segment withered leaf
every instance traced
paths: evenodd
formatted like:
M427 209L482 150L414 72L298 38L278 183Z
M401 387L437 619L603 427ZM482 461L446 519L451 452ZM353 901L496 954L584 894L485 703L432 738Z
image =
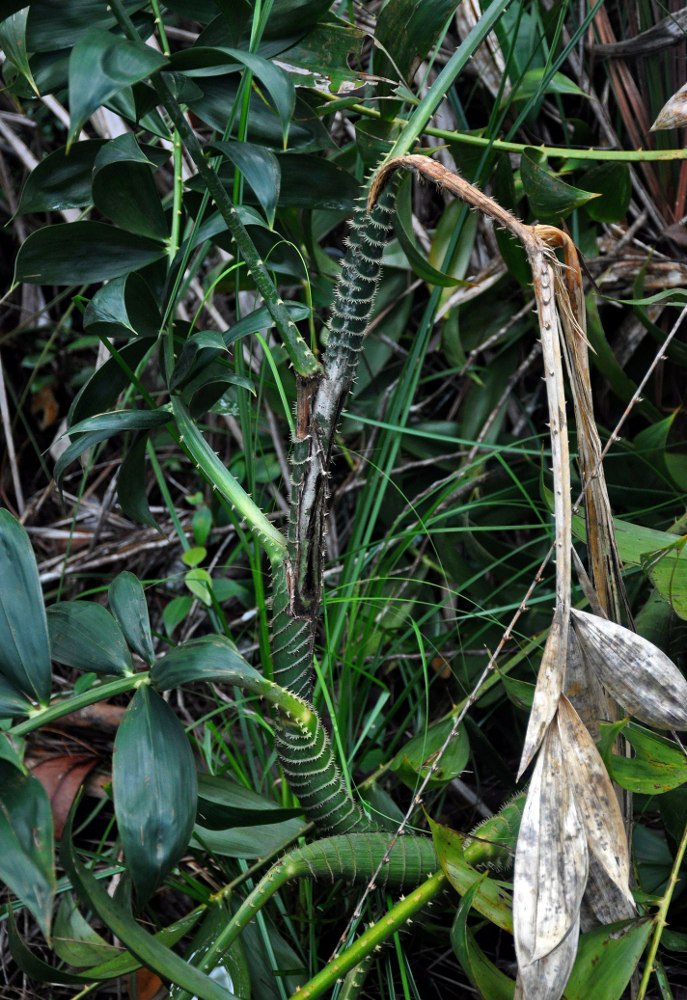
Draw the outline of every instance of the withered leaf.
M625 898L634 912L634 906L629 887L630 864L623 819L616 794L600 755L588 731L566 697L561 696L557 718L563 754L570 780L574 789L580 814L586 831L588 847ZM614 915L611 921L622 919L624 915Z
M560 1000L564 991L575 961L579 939L580 919L579 912L569 932L556 948L546 956L519 967L519 977L523 1000Z
M687 122L687 84L685 84L666 102L652 126L650 131L655 131L676 128L684 126Z
M627 711L643 722L661 729L687 730L687 681L669 657L649 641L618 624L574 609L571 619L587 662L615 700Z
M532 760L540 745L545 733L555 714L564 683L567 642L567 623L563 620L565 616L557 611L553 619L542 657L525 739L518 775L518 780Z
M581 929L586 931L600 924L609 924L636 916L636 908L633 900L618 888L615 882L611 880L593 853L590 852L588 880L581 913Z
M558 727L552 724L547 732L535 766L521 823L515 856L513 914L515 946L520 968L548 955L560 944L579 918L580 906L587 880L588 862L587 837L568 776L568 765L564 758Z

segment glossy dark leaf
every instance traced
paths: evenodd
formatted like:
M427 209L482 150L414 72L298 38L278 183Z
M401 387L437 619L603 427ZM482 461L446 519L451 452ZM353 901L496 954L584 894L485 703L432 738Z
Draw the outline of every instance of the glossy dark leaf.
M557 219L566 216L575 209L599 196L595 193L573 187L554 175L539 162L539 150L528 148L523 151L521 159L521 175L523 186L533 212L540 217Z
M197 823L209 829L224 829L278 823L302 814L302 810L290 808L282 808L273 801L219 775L200 774L198 781L198 798Z
M15 265L15 280L32 284L79 285L109 280L142 268L162 258L166 252L160 243L128 233L101 222L83 221L46 227L30 234L20 248Z
M115 404L120 394L131 383L127 371L134 372L139 364L155 344L151 338L137 338L120 349L111 348L116 354L99 367L81 389L72 406L69 417L72 426L92 416L103 413Z
M148 285L139 274L134 272L112 280L97 290L87 307L84 317L84 325L90 333L110 337L135 335L142 338L158 337L161 329L162 321L157 302Z
M0 47L3 51L7 61L14 66L30 85L34 92L38 95L38 90L31 71L26 44L26 29L29 10L27 6L4 19L0 25Z
M458 5L458 0L435 0L430 4L417 0L389 0L380 11L375 31L375 38L379 46L375 53L375 73L396 79L398 70L408 82L418 64L435 43L447 21ZM389 59L383 52L388 52L394 64Z
M140 434L129 446L120 467L117 483L117 498L120 506L125 516L138 523L157 528L157 523L150 509L146 491L146 459L148 440L148 434Z
M131 133L125 133L105 145L99 152L95 160L92 186L93 200L97 209L112 220L115 225L128 232L154 239L163 240L169 235L169 228L153 176L154 166L142 151Z
M254 669L238 651L233 643L222 635L214 635L192 640L170 651L156 663L150 674L151 682L161 691L186 683L199 680L220 682L237 685L254 693L261 693L269 688L271 683Z
M22 191L18 210L18 214L34 213L84 207L92 203L91 184L93 167L98 151L103 147L105 140L93 139L77 143L68 152L66 147L62 147L46 156L29 175Z
M142 686L137 691L119 727L115 741L113 780L115 812L126 859L140 902L147 900L186 850L195 820L197 797L197 781L195 763L184 728L172 710L157 693L147 686Z
M166 58L154 49L142 43L136 43L97 27L90 27L80 36L71 52L69 63L70 142L74 139L85 122L102 104L125 87L149 76L166 64Z
M150 666L155 660L155 656L147 604L143 587L138 577L128 571L122 571L112 582L108 590L109 605L130 647Z
M601 196L586 203L585 210L595 222L619 222L625 215L629 206L631 195L631 183L629 166L624 163L610 162L596 165L582 175L580 181L584 186L585 190L597 192Z
M71 841L71 828L68 826L62 846L62 858L65 870L78 894L114 934L145 966L184 988L202 1000L237 1000L234 996L185 961L163 944L159 937L153 937L137 923L131 913L111 898L104 887L77 859ZM90 977L97 970L90 970Z
M48 609L48 620L53 658L58 662L82 670L108 675L125 675L134 671L130 653L120 629L112 615L101 605L87 601L69 601L56 603Z
M0 675L0 719L9 719L28 715L33 707L31 701L24 696L20 691L4 677Z
M213 148L217 149L233 163L243 176L253 191L265 213L269 226L273 224L277 204L279 200L281 177L279 161L275 154L264 147L252 143L242 142L226 141L213 143Z
M62 899L55 918L53 936L53 946L57 956L70 965L78 968L91 967L121 956L121 949L109 943L91 927L87 920L82 916L71 895L65 895Z
M50 696L52 671L45 610L36 560L26 531L6 509L0 509L0 671L14 688L41 704L47 704Z
M53 823L48 797L39 782L32 775L23 773L5 759L0 759L0 863L0 880L26 905L38 922L45 937L49 939L50 935L53 902L56 885L53 854Z

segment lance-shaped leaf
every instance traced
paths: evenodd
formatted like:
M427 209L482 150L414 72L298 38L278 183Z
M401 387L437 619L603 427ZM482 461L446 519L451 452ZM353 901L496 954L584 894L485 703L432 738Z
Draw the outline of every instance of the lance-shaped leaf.
M657 728L687 730L687 681L668 656L646 639L615 623L574 609L572 619L585 658L614 699L638 719Z
M6 509L0 511L0 671L11 685L1 693L12 696L15 689L42 704L47 704L50 696L51 680L50 650L42 592L35 557L26 531Z
M173 711L159 695L147 686L142 686L137 691L120 725L115 742L113 780L115 812L126 859L141 902L146 901L182 855L189 842L195 819L197 799L197 779L194 759L183 727Z
M83 601L67 601L52 605L48 611L48 619L53 657L57 662L82 670L108 675L125 675L133 672L133 662L122 632L112 615L99 604Z
M564 683L567 640L567 628L564 629L564 613L559 609L554 616L542 657L522 755L518 775L518 780L531 761L540 745L545 733L555 714Z
M514 932L516 952L520 968L550 954L561 942L579 919L580 905L586 884L588 869L587 837L569 777L558 728L554 725L548 729L534 771L520 827L516 851L514 875Z
M589 850L594 854L608 875L625 897L634 911L634 906L629 887L630 865L623 820L616 795L601 757L589 733L567 698L562 695L557 715L557 721L568 777L573 787L586 833ZM624 914L613 919L623 919Z
M597 859L594 853L590 852L588 880L581 913L581 927L584 932L600 924L609 924L621 919L629 919L637 915L634 900L628 898L626 891L622 891L608 875L605 869Z
M113 580L108 590L108 596L111 609L130 647L151 666L155 659L149 616L143 586L136 576L128 571L123 571Z

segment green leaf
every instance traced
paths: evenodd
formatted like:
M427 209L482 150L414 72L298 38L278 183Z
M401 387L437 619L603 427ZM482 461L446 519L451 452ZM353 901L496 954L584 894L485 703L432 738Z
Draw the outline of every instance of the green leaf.
M92 203L91 184L93 166L98 152L105 145L105 140L87 140L76 144L68 151L66 146L49 154L31 171L23 188L17 213L18 215L84 207Z
M631 196L631 182L629 165L625 163L610 162L596 165L582 175L581 180L586 190L598 192L600 197L587 203L585 210L595 222L619 222L627 213Z
M211 592L212 584L212 580L209 573L204 569L196 567L188 571L184 577L184 583L198 601L199 600L207 607L212 607L212 597Z
M12 684L4 677L0 675L0 719L4 719L25 716L32 710L32 703Z
M575 209L598 197L596 193L586 191L573 187L552 174L539 163L540 153L536 148L526 148L521 155L521 176L525 192L529 200L531 209L535 215L546 218L557 218L566 216Z
M0 509L0 671L13 687L41 705L46 705L50 697L52 670L46 618L39 576L34 554L26 531L6 509Z
M78 968L96 966L122 955L121 949L110 944L92 928L79 911L75 902L70 895L65 895L61 901L55 919L53 933L53 947L56 955L65 962Z
M72 50L69 61L69 90L70 124L68 145L70 145L86 121L99 107L125 87L135 83L151 75L167 63L166 58L154 49L141 43L135 43L97 27L87 28L77 41Z
M540 94L551 93L570 95L586 98L590 96L563 73L557 72L547 81L546 86L542 87L544 80L549 74L550 70L546 67L538 67L529 70L525 73L519 83L516 91L509 96L507 100L526 100Z
M250 1000L251 994L250 976L242 941L238 939L232 943L229 949L215 959L216 963L211 971L212 979L228 989L233 990L238 997ZM219 903L209 907L204 920L197 929L192 939L186 947L185 954L187 961L197 966L212 947L220 933L231 919L231 911L226 904ZM177 1000L180 992L173 988L169 995L169 1000Z
M152 527L157 528L157 523L150 509L146 493L146 486L145 463L148 441L148 434L140 434L129 446L127 452L121 464L117 484L117 498L123 513L132 520Z
M269 150L262 146L246 142L220 141L212 144L212 148L217 149L233 163L243 176L252 189L265 213L269 225L272 226L280 192L281 174L278 158Z
M467 925L467 919L475 896L481 885L481 880L477 880L467 891L461 900L451 931L451 943L457 957L470 981L485 1000L512 1000L516 984L492 964L477 945L473 935Z
M197 796L197 779L194 759L184 728L172 710L157 693L146 685L137 690L120 724L115 741L113 780L115 813L126 859L141 904L146 901L181 857L188 845L195 819Z
M139 410L115 411L111 413L96 415L80 422L70 429L70 436L79 435L62 454L55 465L54 475L57 486L61 491L63 476L68 466L94 445L103 441L118 433L129 431L146 430L159 426L169 421L169 413L163 408L153 411Z
M376 74L397 79L399 70L404 79L409 81L413 70L436 43L444 27L458 5L458 0L434 0L429 4L421 0L388 0L379 13L375 30L375 40L378 46L375 52L374 70Z
M211 635L192 640L172 650L156 662L150 673L150 682L161 691L196 680L213 681L236 685L257 694L261 694L270 687L271 683L255 670L238 651L233 642L222 635Z
M133 662L122 632L111 614L99 604L83 601L58 602L48 609L48 620L53 658L58 662L85 671L92 671L100 675L125 675L133 673Z
M94 205L103 214L111 219L115 225L128 232L154 239L165 240L170 233L153 175L154 165L141 150L132 134L128 132L107 143L99 152L94 165L92 188Z
M472 904L476 910L496 925L512 933L512 895L500 884L489 878L483 878L484 874L477 871L467 864L464 858L463 847L465 836L430 820L432 835L440 864L452 885L461 896L477 882L479 886L473 897Z
M69 415L69 422L72 427L90 417L104 413L115 404L121 392L130 385L131 380L126 368L131 372L135 370L148 352L152 351L155 342L150 338L138 338L118 350L111 348L116 353L102 364L80 390L72 405Z
M306 821L295 818L275 823L255 823L250 826L215 830L203 828L199 824L195 827L191 844L207 853L224 857L250 859L255 859L281 851L294 841L306 828Z
M97 290L86 310L83 322L89 333L95 333L99 336L128 336L132 334L144 338L153 338L159 335L162 325L162 320L157 302L148 285L139 274L134 272L113 280Z
M27 6L6 18L0 25L0 47L4 52L6 58L19 72L29 84L37 96L39 92L31 71L26 44L26 29L29 10Z
M162 244L122 231L102 222L84 221L49 226L31 233L21 246L16 259L14 281L32 284L77 285L94 283L118 277L146 266L162 258L166 252Z
M65 870L79 896L88 904L111 931L142 963L167 981L172 981L203 1000L236 1000L234 995L223 989L164 945L161 941L147 933L134 919L131 913L115 902L93 876L78 860L71 844L71 820L62 842L62 859Z
M23 759L25 748L25 741L19 737L13 736L6 732L0 732L0 759L9 762L13 766L19 769L22 773L26 773L26 768L23 763Z
M424 778L451 730L454 720L450 718L433 725L406 744L396 755L389 766L406 784L413 788ZM438 768L430 782L429 787L440 787L463 772L468 760L470 751L469 741L466 729L461 726L442 757Z
M271 62L253 53L233 48L227 48L223 50L232 58L247 67L258 80L263 84L271 98L280 120L284 147L285 148L290 121L293 114L295 102L295 87L289 74Z
M576 960L565 990L565 1000L587 1000L591 997L598 997L604 1000L620 1000L647 943L654 923L648 918L621 922L596 928L580 936Z
M398 200L398 211L394 219L394 228L400 244L411 268L418 276L430 284L444 288L460 286L468 286L472 284L439 270L432 265L415 246L411 234L409 211L410 206L405 197L401 194ZM404 191L410 192L410 187L405 187ZM403 210L407 203L408 213Z
M666 737L660 736L636 724L623 720L619 723L601 723L601 737L599 748L611 776L621 787L633 792L653 795L676 788L687 782L687 761L679 745ZM634 750L634 755L631 759L611 753L617 735L622 731Z
M143 587L139 579L130 571L122 571L112 582L108 590L109 605L130 647L150 666L155 662L155 656L147 604Z
M229 780L225 777L206 774L200 774L198 780L198 797L197 822L208 829L224 829L276 823L302 815L302 810L280 807L273 801L243 786Z
M0 878L31 912L36 919L45 937L49 940L54 896L56 887L53 852L53 823L49 799L39 781L30 774L22 772L6 759L0 759L0 787L2 791L0 798Z

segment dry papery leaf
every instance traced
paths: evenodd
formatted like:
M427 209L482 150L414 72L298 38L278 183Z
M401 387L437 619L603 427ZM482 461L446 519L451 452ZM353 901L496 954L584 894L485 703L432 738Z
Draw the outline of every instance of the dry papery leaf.
M655 121L651 127L651 131L665 130L684 126L687 122L687 84L685 84L669 99L659 113Z
M615 791L600 755L586 727L566 697L562 695L557 714L557 723L568 776L574 788L579 810L586 832L589 851L594 855L608 876L625 898L634 914L634 903L629 886L630 864L623 819ZM619 914L614 914L610 922L623 918Z
M563 993L576 958L580 927L580 917L578 913L568 933L561 943L547 956L524 965L519 966L518 978L514 1000L519 996L524 1000L559 1000Z
M579 918L580 906L587 881L588 865L587 835L577 804L557 725L548 729L536 762L519 832L515 858L513 912L515 947L520 969L551 954L564 939ZM536 995L552 997L549 993Z
M687 730L687 681L668 656L646 639L615 623L578 610L572 610L571 620L587 662L614 699L628 712L643 722L660 729Z
M555 714L564 683L568 627L564 610L557 609L547 639L541 661L518 774L518 780L533 758Z

